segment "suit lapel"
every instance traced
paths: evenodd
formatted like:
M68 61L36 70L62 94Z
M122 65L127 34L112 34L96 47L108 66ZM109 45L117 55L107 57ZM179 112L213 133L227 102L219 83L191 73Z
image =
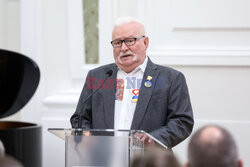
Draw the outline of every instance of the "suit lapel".
M115 83L117 75L117 70L118 70L116 65L114 63L111 69L113 70L113 73L109 79L111 79L114 86L112 89L103 89L104 105L104 113L106 125L106 129L113 129L114 127L114 111L115 97L116 83Z
M134 129L139 129L141 123L146 112L147 107L152 93L155 86L155 83L157 79L159 71L158 72L157 67L156 65L152 63L150 59L148 59L147 67L146 68L141 84L140 90L139 97L136 107L132 123L131 127L132 131ZM150 76L152 77L151 84L152 82L152 86L150 87L145 87L144 83L147 81L147 77Z

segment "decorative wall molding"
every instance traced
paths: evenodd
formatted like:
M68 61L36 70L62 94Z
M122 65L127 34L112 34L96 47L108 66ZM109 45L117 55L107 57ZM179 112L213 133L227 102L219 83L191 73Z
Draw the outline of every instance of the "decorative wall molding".
M159 0L157 4L150 0L137 0L138 12L138 18L144 22L147 33L150 39L150 47L148 54L155 62L163 65L194 66L250 66L250 48L245 46L249 46L250 38L250 23L246 8L250 3L244 0L240 0L237 4L233 3L233 0L212 1L204 1L205 5L197 0L192 0L188 2L180 0ZM231 8L235 4L238 8L233 11L236 12L230 12ZM202 14L203 15L198 15L200 9ZM217 16L218 12L222 15ZM228 13L231 15L226 15Z
M173 23L174 27L191 27L204 28L202 27L218 28L222 27L235 28L247 27L250 28L249 15L249 8L250 2L246 0L238 0L236 4L234 0L222 0L218 1L214 0L202 0L204 1L196 0L191 0L187 1L183 0L171 0L171 12L173 19Z
M69 55L69 61L70 71L72 83L72 87L67 90L62 90L62 92L46 96L43 100L43 103L46 108L54 109L61 108L75 108L79 98L81 90L84 84L86 76L88 71L101 65L113 62L113 58L112 49L110 42L111 38L111 33L113 25L113 5L111 0L108 1L104 0L99 0L99 60L99 64L86 64L84 56L84 36L83 15L82 0L67 0L67 9L68 31Z
M42 18L41 14L42 8L42 4L41 0L34 1L32 0L21 0L20 3L20 52L25 55L36 61L40 69L40 71L43 66L43 64L41 64L42 60L42 51L41 47L42 43ZM39 110L41 105L42 105L40 99L42 98L43 90L43 86L41 86L41 82L43 82L41 79L38 87L37 90L30 101L21 111L21 119L26 121L39 122L40 122L40 116L41 110Z
M77 0L71 1L73 0L69 0L67 1L68 11L68 32L69 52L69 59L70 71L72 78L76 78L80 77L80 73L79 70L85 65L84 50L84 32L83 19L83 15L82 0Z
M99 64L94 65L85 63L84 52L84 34L83 27L84 29L83 23L82 0L68 0L68 25L69 55L70 72L73 79L79 79L83 78L83 75L87 73L87 71L102 64L106 64L112 62L112 49L110 44L112 27L113 22L112 21L112 1L99 0Z
M239 48L235 49L231 48L212 48L208 49L204 48L195 48L191 49L179 48L161 48L155 49L154 47L148 54L151 58L157 61L156 63L162 64L165 65L180 65L201 66L203 65L208 66L250 66L250 48Z
M182 26L176 26L173 28L173 32L184 31L188 31L199 32L203 31L204 32L212 32L210 31L217 32L249 32L250 34L250 27L198 27Z
M72 91L72 92L56 94L49 96L46 97L43 102L46 107L52 108L56 108L61 107L59 108L63 107L61 108L68 107L75 107L79 99L80 94L78 93L76 93Z

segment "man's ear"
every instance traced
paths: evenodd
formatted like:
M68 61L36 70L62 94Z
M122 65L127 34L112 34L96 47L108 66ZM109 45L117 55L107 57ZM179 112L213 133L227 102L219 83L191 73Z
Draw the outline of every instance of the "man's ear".
M240 159L238 161L238 167L243 167L243 161L244 160Z
M146 37L145 36L144 43L146 47L147 50L149 43L149 39L150 38Z
M190 167L190 165L187 161L184 165L184 167Z

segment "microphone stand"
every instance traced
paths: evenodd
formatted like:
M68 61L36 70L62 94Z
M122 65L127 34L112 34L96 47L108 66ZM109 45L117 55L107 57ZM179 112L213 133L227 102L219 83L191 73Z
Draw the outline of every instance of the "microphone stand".
M81 135L82 137L83 128L81 127L82 125L83 118L82 120L83 115L80 113L79 113L76 118L78 119L78 126L75 130L75 138L76 146L81 142L82 138ZM96 88L89 96L87 96L83 102L83 104L87 102L85 101L88 101L90 97L92 97L99 89L100 91L100 89L108 78L109 77L114 73L112 72L114 71L110 70L106 72L106 76L103 83Z

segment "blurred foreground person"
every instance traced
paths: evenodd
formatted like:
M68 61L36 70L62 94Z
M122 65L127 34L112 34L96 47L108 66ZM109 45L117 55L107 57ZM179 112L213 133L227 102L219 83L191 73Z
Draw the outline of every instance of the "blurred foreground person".
M18 161L13 158L9 156L5 155L5 150L2 142L1 141L0 139L0 167L23 167Z
M156 148L151 148L146 150L145 154L137 157L133 160L132 165L131 167L181 167L180 163L178 161L174 155L172 151L164 149Z
M0 158L0 167L23 167L18 161L13 158L9 156L6 155Z
M242 167L243 165L242 160L240 160L238 156L238 152L236 144L231 134L225 129L219 126L215 125L210 125L202 128L195 132L191 138L188 147L188 161L186 165L186 167Z
M0 139L0 158L4 156L5 152L5 151L2 141Z

